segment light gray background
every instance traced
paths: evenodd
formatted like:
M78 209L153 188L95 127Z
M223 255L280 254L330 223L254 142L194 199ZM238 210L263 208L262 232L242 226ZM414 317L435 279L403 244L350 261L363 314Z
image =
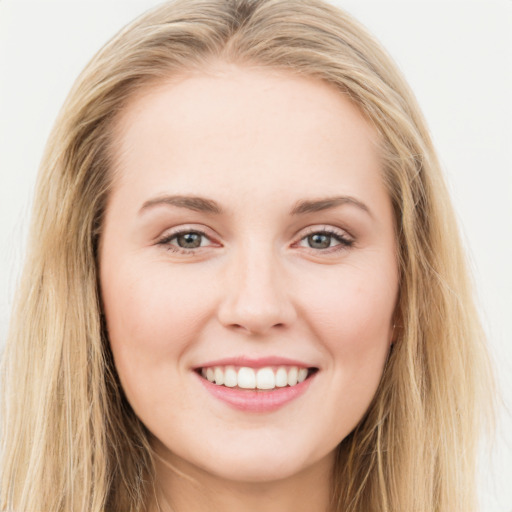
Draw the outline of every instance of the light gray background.
M482 313L504 398L492 460L481 462L481 499L483 512L512 512L512 297L512 23L512 0L485 0L443 1L331 0L337 5L349 11L373 32L394 57L414 90L426 116L447 177L473 264ZM0 0L0 347L5 340L10 308L24 251L33 185L45 142L57 113L77 75L96 51L120 28L138 14L159 2L152 0L98 1Z

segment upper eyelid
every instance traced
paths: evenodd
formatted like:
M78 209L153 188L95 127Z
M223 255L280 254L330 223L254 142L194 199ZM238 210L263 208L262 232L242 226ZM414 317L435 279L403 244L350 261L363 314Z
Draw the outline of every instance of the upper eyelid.
M327 228L328 229L313 229L309 232L298 238L292 245L295 246L299 244L309 237L314 234L322 234L339 241L338 245L345 246L351 246L355 243L355 239L350 235L344 231L340 232L340 231ZM314 247L310 249L315 250Z
M326 233L331 235L335 235L344 238L350 238L352 241L355 237L345 229L337 227L330 225L314 225L306 227L306 233L299 238L301 239L313 233Z
M182 234L191 233L198 233L211 240L215 237L209 234L210 229L203 227L199 228L192 225L190 225L183 228L179 227L167 229L160 235L156 238L156 242L167 239L171 239Z

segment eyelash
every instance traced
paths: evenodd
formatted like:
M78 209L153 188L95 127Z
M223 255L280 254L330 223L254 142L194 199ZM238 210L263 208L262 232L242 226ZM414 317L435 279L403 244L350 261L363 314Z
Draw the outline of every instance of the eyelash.
M319 249L308 247L303 247L315 253L332 254L330 253L342 251L354 245L354 240L338 231L331 228L326 227L322 229L312 229L310 232L306 234L297 242L294 245L301 242L314 235L324 235L334 239L339 242L336 246ZM167 246L165 248L171 252L186 255L196 254L198 249L202 248L201 244L199 247L191 249L182 248L172 244L171 241L182 235L191 234L195 234L210 240L210 238L203 231L192 229L185 229L167 235L157 241L157 245Z

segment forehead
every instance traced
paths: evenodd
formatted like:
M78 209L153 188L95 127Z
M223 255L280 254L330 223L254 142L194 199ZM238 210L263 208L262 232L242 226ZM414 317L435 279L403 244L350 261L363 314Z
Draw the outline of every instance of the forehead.
M162 193L189 193L221 196L230 189L238 188L239 193L269 199L275 194L281 199L288 194L334 195L334 188L352 188L369 191L382 188L377 135L358 110L339 89L317 79L298 76L290 72L263 68L244 68L229 64L218 64L206 70L159 83L144 90L131 100L117 122L114 148L119 188L130 187L141 197Z

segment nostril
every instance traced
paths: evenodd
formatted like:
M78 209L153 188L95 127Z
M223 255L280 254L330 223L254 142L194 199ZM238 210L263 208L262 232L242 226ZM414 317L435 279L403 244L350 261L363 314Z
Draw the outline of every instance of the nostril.
M276 328L283 329L286 325L282 323L270 324L263 324L257 323L253 321L249 321L244 325L236 323L231 325L233 329L245 332L249 334L255 335L262 334L266 334L268 330Z

